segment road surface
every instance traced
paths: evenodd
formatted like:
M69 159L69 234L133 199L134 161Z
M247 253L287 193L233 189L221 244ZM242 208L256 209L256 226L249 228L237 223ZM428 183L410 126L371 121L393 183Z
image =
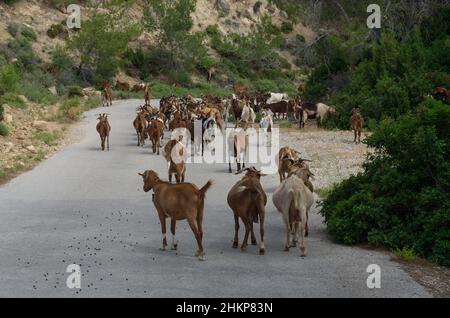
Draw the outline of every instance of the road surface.
M335 244L327 234L316 207L311 213L310 236L307 240L308 257L302 259L296 249L284 253L285 230L280 216L273 206L271 196L278 182L278 175L273 175L263 178L262 183L268 194L268 204L266 210L266 255L258 256L258 246L249 246L247 252L231 248L234 231L234 219L226 201L227 191L241 177L228 174L226 164L188 164L186 180L201 186L210 178L216 182L206 197L204 228L204 242L207 261L201 262L193 255L197 246L186 221L179 222L177 227L178 251L160 251L161 239L160 225L149 193L142 192L142 178L136 174L150 168L157 171L166 180L166 163L163 157L151 154L148 142L144 148L138 148L132 123L138 100L115 102L109 109L111 127L111 151L99 152L99 138L95 129L97 109L89 111L74 133L82 132L81 141L65 148L30 171L19 176L0 188L0 296L35 297L256 297L430 297L429 293L406 273L386 253ZM81 270L81 289L69 289L66 285L68 264L78 264ZM369 273L365 271L371 263L381 267L381 289L368 289L366 282Z

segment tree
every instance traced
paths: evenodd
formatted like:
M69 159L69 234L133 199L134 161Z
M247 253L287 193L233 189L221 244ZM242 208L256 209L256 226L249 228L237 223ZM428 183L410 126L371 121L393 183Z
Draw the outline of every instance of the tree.
M113 76L117 70L121 61L120 57L125 51L129 41L141 33L138 25L125 21L125 17L122 10L114 11L108 13L100 13L96 12L92 18L84 22L80 30L68 43L68 48L73 50L79 61L77 69L78 75L85 80L90 80L98 83ZM93 78L87 79L89 71L95 72Z

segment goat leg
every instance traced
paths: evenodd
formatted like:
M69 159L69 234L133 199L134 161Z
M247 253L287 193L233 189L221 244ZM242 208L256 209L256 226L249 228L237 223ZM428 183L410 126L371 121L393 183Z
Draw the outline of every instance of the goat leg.
M241 250L244 251L246 250L248 239L251 229L251 225L250 225L248 220L246 220L245 222L244 220L245 230L245 234L243 242L241 246Z
M293 239L291 244L290 247L296 247L298 240L299 223L297 222L296 221L293 225L294 230L293 235Z
M162 242L162 246L161 250L164 251L165 251L167 246L166 229L166 222L165 215L161 215L160 213L160 219L162 234L162 238L163 238Z
M178 240L176 240L175 231L176 233L176 221L175 219L171 219L171 227L172 241L172 245L171 249L173 250L177 250L178 242Z
M255 236L254 231L254 227L252 223L251 226L251 244L253 245L257 245L256 237Z
M198 260L204 260L204 254L201 236L198 230L198 228L195 219L188 219L188 222L195 237L197 241L198 247L198 249L195 255L196 256L200 259Z
M239 218L235 213L234 217L235 223L235 234L232 247L235 248L239 247L238 246L238 240L239 224Z

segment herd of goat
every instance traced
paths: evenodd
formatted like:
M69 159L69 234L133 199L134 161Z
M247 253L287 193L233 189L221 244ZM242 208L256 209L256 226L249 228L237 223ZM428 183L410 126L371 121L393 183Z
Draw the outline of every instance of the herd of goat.
M150 106L150 95L148 85L142 84L138 89L144 92L145 105L139 107L133 123L137 138L137 146L143 146L146 139L150 139L153 153L159 154L165 131L185 130L189 131L194 146L203 151L205 145L213 141L215 130L224 131L230 118L229 114L233 115L235 122L234 132L227 136L228 147L231 151L230 158L236 160L237 170L236 174L245 174L228 192L227 201L234 214L235 228L233 247L238 248L239 219L244 223L245 235L240 248L245 251L250 236L252 245L257 245L253 227L254 223L259 223L260 235L259 254L265 254L264 231L265 207L267 203L267 196L260 182L260 178L266 175L254 167L245 167L245 160L249 142L247 131L255 122L257 112L262 113L259 128L264 130L270 143L273 118L286 118L292 115L303 126L308 118L316 118L319 126L328 114L336 113L335 109L324 104L316 104L302 103L300 99L289 99L285 94L249 94L245 86L235 84L233 98L224 100L213 96L206 96L199 100L189 96L179 98L174 96L161 98L159 108ZM176 221L186 219L197 241L198 247L196 255L201 261L204 257L202 224L203 220L205 194L213 183L209 180L201 189L191 183L185 182L186 165L185 160L187 140L183 140L184 135L178 135L167 142L163 149L163 155L168 164L168 182L161 180L157 172L150 170L138 174L143 178L145 192L153 190L153 201L159 216L163 236L162 245L163 250L167 249L166 226L166 219L170 217L171 223L172 243L171 248L176 250L178 243L175 238ZM285 250L298 245L302 256L306 256L305 239L308 234L308 213L314 202L313 194L314 190L311 180L313 176L306 160L300 157L300 153L289 147L282 147L276 157L280 181L279 187L274 191L272 199L275 206L281 214L286 227L286 239ZM108 121L108 114L102 113L98 118L97 130L100 136L102 150L109 149L109 135L111 127ZM359 110L354 108L349 122L355 133L355 143L359 142L364 122ZM112 96L110 83L105 83L103 90L104 107L111 105ZM201 132L200 139L194 132L196 122L201 124ZM301 223L301 239L299 244L299 227ZM228 172L232 172L230 159ZM171 183L174 175L177 183Z

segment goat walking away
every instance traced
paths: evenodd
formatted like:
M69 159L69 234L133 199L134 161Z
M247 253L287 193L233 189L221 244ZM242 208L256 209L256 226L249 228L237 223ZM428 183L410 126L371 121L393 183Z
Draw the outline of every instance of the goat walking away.
M184 182L185 178L186 167L185 162L185 157L187 154L185 146L178 140L171 140L164 146L164 156L168 164L168 172L169 182L172 182L172 175L175 174L176 181L177 183Z
M305 238L307 230L307 224L309 211L314 202L314 198L312 193L304 183L303 180L294 174L285 179L274 192L272 199L275 206L282 215L286 228L286 240L285 251L289 251L289 248L297 246L298 239L299 223L301 222L302 227L301 234L301 241L299 246L302 257L306 256ZM293 240L291 245L290 237L292 224L294 228Z
M353 108L352 111L352 115L350 119L350 123L351 127L354 132L354 141L356 144L361 142L361 134L363 127L364 123L364 119L360 113L358 108Z
M101 142L101 146L103 152L105 149L105 140L106 142L107 149L109 152L109 134L111 130L111 127L108 121L108 114L102 113L104 114L99 114L98 118L96 119L100 121L96 124L96 129L100 136Z
M198 249L195 255L201 260L204 260L203 237L203 230L202 226L204 211L204 202L206 193L212 185L211 179L200 189L195 185L191 183L183 183L173 184L163 181L159 178L157 173L151 170L148 170L138 175L142 176L144 184L143 189L146 193L153 189L154 194L153 201L159 217L161 226L163 240L162 241L162 250L166 250L167 245L166 230L166 218L170 217L171 221L172 245L172 249L176 250L178 247L178 242L175 237L176 225L176 221L182 220L186 219L197 241Z
M158 156L160 154L159 150L161 146L161 142L163 137L164 129L164 123L162 119L158 117L155 117L151 119L148 129L148 133L152 146L153 153L157 153Z
M240 250L245 251L248 244L249 235L251 232L251 242L253 246L257 244L253 228L253 223L259 223L260 233L260 243L259 254L261 255L265 254L264 235L265 208L267 201L267 196L260 183L260 177L266 175L258 171L254 166L237 172L236 175L245 171L246 173L230 190L227 197L228 204L233 211L235 223L235 233L233 243L233 248L237 248L239 244L238 238L239 226L239 217L245 225L245 235Z
M112 106L112 92L111 85L109 81L105 81L103 84L102 97L102 102L103 106Z
M133 125L136 131L137 137L137 146L144 146L145 144L147 126L146 113L145 111L141 111L139 112L138 112L136 117L133 122Z
M229 155L228 153L229 173L232 173L231 162L232 158L234 158L236 162L237 167L237 171L241 171L241 161L242 163L242 168L245 168L245 162L248 156L249 138L247 131L247 122L239 122L240 127L235 128L233 131L228 134L227 139L228 149Z

